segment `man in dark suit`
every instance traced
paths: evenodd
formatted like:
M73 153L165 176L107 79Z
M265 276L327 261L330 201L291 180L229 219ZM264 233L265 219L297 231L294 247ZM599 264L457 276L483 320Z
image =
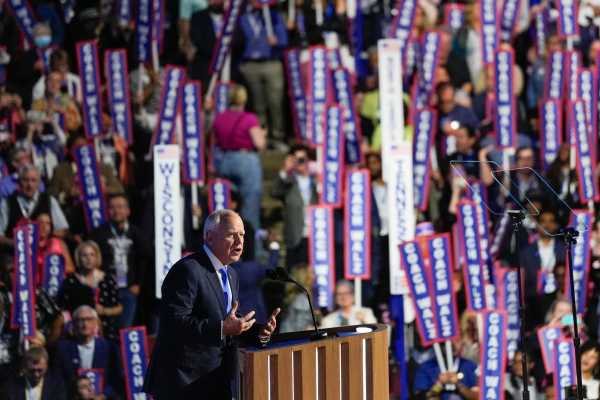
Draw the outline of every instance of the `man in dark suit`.
M25 353L23 362L24 368L23 375L17 377L8 382L6 387L0 395L0 398L10 400L24 400L28 399L51 400L66 400L67 396L64 384L62 380L48 371L48 355L45 349L41 347L32 347Z
M107 397L119 392L116 387L120 381L118 355L115 347L104 338L96 336L99 321L96 311L87 305L82 305L73 312L75 339L62 339L57 344L55 358L55 365L60 369L64 382L72 384L79 374L78 369L100 369L104 375L104 393Z
M231 399L237 395L236 383L238 372L237 345L238 337L244 333L245 339L267 343L276 326L276 317L280 310L276 309L264 327L254 326L254 310L241 317L237 315L239 279L230 264L239 260L243 252L244 232L243 223L239 215L230 210L219 210L208 216L204 226L205 244L201 250L180 260L170 269L163 283L159 331L143 389L157 400L198 398L215 399Z

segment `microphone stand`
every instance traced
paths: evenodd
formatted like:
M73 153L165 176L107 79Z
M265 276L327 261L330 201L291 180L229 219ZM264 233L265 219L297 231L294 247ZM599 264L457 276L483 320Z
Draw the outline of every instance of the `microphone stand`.
M523 296L524 290L524 282L522 282L522 268L519 259L519 233L525 216L522 210L508 210L507 212L511 219L511 223L513 228L513 232L512 236L514 253L516 257L516 262L518 278L517 281L519 304L520 336L519 340L522 353L523 386L522 399L525 400L529 400L529 377L527 355L527 346L525 336L526 303Z
M573 338L576 362L576 400L583 400L584 394L582 379L581 362L581 354L580 350L581 346L581 341L578 328L576 297L574 285L574 275L572 261L572 246L576 243L579 232L571 227L561 229L560 233L563 238L565 244L568 269L570 284L570 291L574 333Z
M314 341L322 339L327 337L327 331L322 331L318 329L318 323L317 325L315 314L310 296L307 289L289 276L284 278L284 280L295 285L303 291L308 301L314 326L314 332L311 336L310 339Z

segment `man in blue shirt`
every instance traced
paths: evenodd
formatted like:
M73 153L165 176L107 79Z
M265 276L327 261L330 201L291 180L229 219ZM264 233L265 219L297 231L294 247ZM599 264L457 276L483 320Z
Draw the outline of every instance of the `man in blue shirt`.
M283 69L281 61L282 52L288 43L288 38L285 23L280 13L274 9L269 9L267 13L260 9L250 9L240 18L240 26L244 40L244 48L240 70L249 87L254 110L259 117L263 127L268 127L273 139L280 142L284 140L284 78ZM269 18L272 28L272 35L269 35L266 18Z
M462 358L458 358L458 371L441 373L436 358L422 363L417 369L414 382L414 391L417 396L423 397L429 399L452 400L464 399L473 400L478 399L478 386L477 365L471 361Z

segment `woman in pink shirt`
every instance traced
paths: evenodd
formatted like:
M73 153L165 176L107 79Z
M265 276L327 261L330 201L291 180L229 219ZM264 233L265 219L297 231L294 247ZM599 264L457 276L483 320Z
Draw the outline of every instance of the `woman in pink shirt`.
M215 156L215 165L218 175L232 181L238 188L242 202L240 211L243 217L252 224L255 229L260 229L260 206L262 191L262 166L258 152L266 148L266 130L262 128L257 115L244 111L248 97L246 89L240 85L235 85L230 94L230 107L225 111L217 115L213 123L213 129L217 150Z

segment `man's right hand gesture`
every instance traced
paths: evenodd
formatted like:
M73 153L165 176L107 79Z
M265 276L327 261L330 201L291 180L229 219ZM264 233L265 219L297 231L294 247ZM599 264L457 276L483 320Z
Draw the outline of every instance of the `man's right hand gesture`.
M239 318L235 315L238 307L238 303L239 302L235 301L232 307L230 312L227 317L223 322L223 328L222 326L224 336L237 336L251 328L255 322L255 317L254 319L255 311L251 311L244 316Z

